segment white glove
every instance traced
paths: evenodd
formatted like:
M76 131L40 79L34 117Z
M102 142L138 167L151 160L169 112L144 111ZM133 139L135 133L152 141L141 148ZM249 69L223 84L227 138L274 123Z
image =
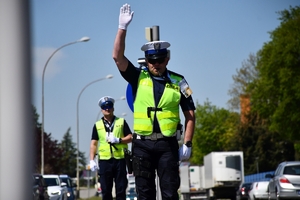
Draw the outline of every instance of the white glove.
M117 138L112 134L111 134L107 137L107 141L113 144L115 143L119 143L119 138Z
M180 148L179 151L179 161L188 160L190 158L191 152L191 147L187 147L184 143Z
M98 168L98 167L95 161L94 160L90 160L90 170L93 171L97 170Z
M120 9L119 22L119 29L121 29L126 30L128 25L129 25L133 17L134 12L132 11L131 13L131 9L129 4L127 4L123 5Z

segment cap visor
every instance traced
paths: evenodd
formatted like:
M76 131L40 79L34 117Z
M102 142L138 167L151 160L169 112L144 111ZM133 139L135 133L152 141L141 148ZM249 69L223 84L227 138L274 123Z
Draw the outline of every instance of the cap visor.
M163 58L167 57L167 54L149 54L144 56L148 59L156 59Z

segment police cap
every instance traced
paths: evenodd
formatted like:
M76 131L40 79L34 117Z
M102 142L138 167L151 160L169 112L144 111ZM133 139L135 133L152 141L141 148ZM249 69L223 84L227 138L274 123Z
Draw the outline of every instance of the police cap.
M168 53L168 52L167 48L170 47L170 43L169 43L165 41L154 41L144 44L141 48L141 50L145 52L145 57L148 59L157 59L165 57L167 57Z
M108 96L105 96L101 98L100 99L98 102L99 107L104 106L102 105L113 104L115 103L115 101L112 97Z

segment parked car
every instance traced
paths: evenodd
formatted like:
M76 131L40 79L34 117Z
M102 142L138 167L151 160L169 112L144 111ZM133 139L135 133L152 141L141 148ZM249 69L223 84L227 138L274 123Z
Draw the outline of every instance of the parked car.
M248 192L250 187L252 183L253 182L249 182L247 183L242 183L239 188L237 192L237 199L240 200L248 200Z
M248 200L264 199L268 199L268 189L269 181L259 181L257 182L253 182L250 187L248 194Z
M33 176L32 179L32 200L39 200L39 187L35 182L35 180Z
M43 175L43 177L45 181L48 186L48 195L50 196L50 200L67 200L68 197L67 196L68 190L66 186L67 186L67 184L61 181L59 177L59 175L49 174L47 175Z
M59 175L61 182L68 184L66 186L68 190L67 196L68 198L66 199L70 200L74 200L76 199L75 196L76 196L75 189L77 185L72 182L71 178L67 175Z
M277 199L275 200L284 199L300 199L300 161L287 161L279 164L274 173L275 174L266 174L265 177L267 178L271 178L269 182L268 193L269 191L269 199Z
M47 185L42 175L36 173L32 175L35 183L34 184L38 186L39 198L37 199L42 200L49 200L50 198L48 194Z

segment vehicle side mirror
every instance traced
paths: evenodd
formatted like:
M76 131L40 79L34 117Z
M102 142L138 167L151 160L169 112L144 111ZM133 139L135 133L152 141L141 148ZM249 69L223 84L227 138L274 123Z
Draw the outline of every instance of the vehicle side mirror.
M66 187L68 185L64 182L62 182L61 185L61 187Z

